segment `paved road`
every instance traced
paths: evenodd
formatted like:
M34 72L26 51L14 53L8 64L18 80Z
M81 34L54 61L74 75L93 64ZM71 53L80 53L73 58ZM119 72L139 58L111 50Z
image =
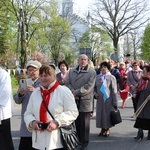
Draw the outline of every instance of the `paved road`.
M130 99L128 99L127 102L127 107L123 109L120 106L119 108L122 118L123 122L119 124L112 128L111 127L111 132L109 137L99 137L98 134L100 131L100 129L96 128L95 125L95 116L91 118L91 122L90 141L88 148L88 150L150 150L150 141L146 140L147 132L148 131L144 131L145 136L143 140L141 141L142 140L137 141L132 138L136 135L137 130L134 128L133 127L135 121L130 117L133 115L133 111L132 104ZM19 129L21 116L20 115L20 106L15 104L15 108L13 117L12 118L12 131L13 139L15 147L15 150L17 150L19 141ZM121 102L119 100L118 105L121 106Z

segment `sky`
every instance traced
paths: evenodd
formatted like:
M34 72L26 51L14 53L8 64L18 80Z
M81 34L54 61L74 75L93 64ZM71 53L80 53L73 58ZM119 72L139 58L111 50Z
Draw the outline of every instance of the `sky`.
M72 0L74 4L74 7L76 14L80 13L80 16L84 15L86 12L86 15L90 7L90 3L91 3L95 0ZM57 0L61 3L63 0Z

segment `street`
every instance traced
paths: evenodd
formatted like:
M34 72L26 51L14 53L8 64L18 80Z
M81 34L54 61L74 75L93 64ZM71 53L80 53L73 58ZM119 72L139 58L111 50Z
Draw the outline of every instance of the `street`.
M119 106L121 106L121 100L119 100L118 105L118 107L121 113L122 119L122 123L121 123L110 129L110 136L108 137L99 137L98 135L100 131L100 129L96 128L95 125L95 113L94 115L91 119L90 141L88 148L88 150L143 150L149 150L150 148L150 141L149 141L146 139L147 135L147 131L144 131L144 136L143 140L134 140L134 136L138 135L137 134L137 129L133 128L134 122L135 122L133 118L130 117L134 114L133 113L132 102L130 98L127 101L127 106L123 109ZM20 118L21 120L20 111L20 105L14 104L14 112L13 116L11 120L12 128L12 133L15 150L19 149L18 148L19 140L19 136Z

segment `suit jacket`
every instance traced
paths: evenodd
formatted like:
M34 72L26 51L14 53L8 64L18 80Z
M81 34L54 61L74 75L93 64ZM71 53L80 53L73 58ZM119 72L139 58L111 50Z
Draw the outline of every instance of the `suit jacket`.
M94 88L96 77L96 71L94 69L87 65L84 69L85 70L80 70L80 72L78 71L79 69L79 65L77 68L73 69L71 69L65 84L78 98L79 96L79 100L77 99L75 100L79 103L79 107L78 107L80 112L92 112L93 110L93 102L94 92Z

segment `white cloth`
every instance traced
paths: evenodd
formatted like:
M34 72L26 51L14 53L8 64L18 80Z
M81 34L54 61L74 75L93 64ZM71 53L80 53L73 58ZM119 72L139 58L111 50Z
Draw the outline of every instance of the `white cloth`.
M26 111L24 115L24 119L27 127L31 132L32 130L32 139L33 147L41 150L45 150L45 148L48 150L62 148L61 140L60 137L60 133L59 129L57 129L51 132L46 131L46 130L42 132L36 131L31 129L29 125L33 120L40 120L39 117L40 108L42 100L40 89L39 87L35 89L35 90L31 95ZM58 121L59 125L59 126L63 126L71 124L77 117L78 116L78 112L73 94L71 92L66 86L63 86L59 85L55 90L55 91L51 93L50 97L50 102L48 108L56 120ZM48 115L49 120L51 120L51 118L49 114Z
M10 76L8 72L1 68L0 69L0 123L2 119L3 120L10 118L11 116L12 118L12 93L11 80Z

